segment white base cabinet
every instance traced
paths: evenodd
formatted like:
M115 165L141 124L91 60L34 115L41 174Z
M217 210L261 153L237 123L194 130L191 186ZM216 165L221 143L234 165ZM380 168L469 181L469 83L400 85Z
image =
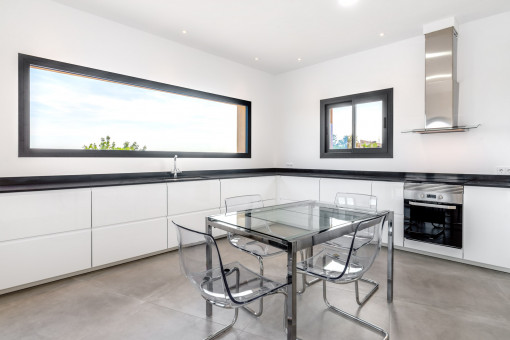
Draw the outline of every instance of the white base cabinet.
M92 229L92 243L93 247L92 258L92 264L94 267L127 259L167 249L167 219L165 217L154 219Z
M220 180L221 186L221 207L224 207L224 202L225 198L246 195L259 194L264 201L272 200L276 200L276 176L263 176L259 177L252 177Z
M464 259L499 267L510 268L510 253L509 249L510 231L510 188L476 187L464 186L463 225L463 229Z
M159 217L163 217L167 215L167 188L166 184L145 184L143 185L135 185L94 188L92 190L92 226L97 227L145 220Z
M0 290L34 282L91 268L91 229L30 238L3 242L0 243Z
M62 190L6 194L0 196L0 290L7 289L160 251L177 247L177 234L171 220L201 232L205 231L205 217L224 212L224 198L252 194L261 194L265 206L303 200L318 200L332 203L337 192L346 192L376 195L378 199L378 210L394 210L394 245L454 257L498 267L510 268L510 254L507 250L510 237L510 188L465 187L464 204L464 245L463 250L453 250L403 239L403 183L290 176L262 176L220 180L210 180L162 184L134 185L99 188ZM223 236L226 232L213 228L213 236ZM387 223L383 232L383 243L387 243Z
M338 192L349 193L365 194L370 195L372 191L372 181L354 180L338 179L324 178L320 178L320 200L324 202L329 202L333 203Z
M178 246L176 228L172 221L174 221L179 224L190 229L198 231L204 234L205 230L205 220L207 216L213 215L220 214L220 209L212 209L212 210L190 213L175 215L168 217L168 248L173 248ZM217 228L213 228L212 232L214 237L222 236L227 233L222 230ZM203 237L197 235L196 242L203 241Z
M51 234L83 229L90 228L91 224L91 189L73 189L69 190L57 190L30 192L12 193L0 194L0 241L4 241Z
M320 188L320 178L304 177L282 176L277 177L277 201L282 204L291 202L307 200L319 200L320 198L319 192Z

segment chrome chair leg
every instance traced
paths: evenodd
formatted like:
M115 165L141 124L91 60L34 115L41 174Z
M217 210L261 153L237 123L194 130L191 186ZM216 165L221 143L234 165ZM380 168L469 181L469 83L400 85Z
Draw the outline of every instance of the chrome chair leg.
M215 333L210 335L206 338L203 340L210 340L215 339L220 336L222 335L232 328L236 322L238 317L238 308L236 308L235 311L234 317L229 325L216 332Z
M330 310L340 315L358 323L367 328L377 332L384 337L383 340L389 340L389 335L386 331L379 327L373 324L361 319L338 308L330 304L327 298L326 280L323 280L323 298L326 305Z
M304 274L302 274L302 290L299 290L296 292L298 295L302 295L306 290L306 288L311 286L312 285L321 281L322 280L318 278L311 280L313 281L307 281L306 279L306 275ZM304 253L302 249L300 252L301 256L301 260L303 261L307 258ZM308 254L308 249L307 252Z
M234 316L230 324L205 338L204 340L211 340L216 338L222 335L232 328L236 322L238 317L238 308L235 308ZM236 274L236 292L239 292L240 278L240 273L238 268L236 267L226 275L231 275L234 271Z
M370 279L360 278L360 279L355 281L355 286L356 300L359 306L363 306L379 288L379 283ZM359 294L358 281L362 281L366 283L370 284L374 286L370 292L360 301L359 296Z
M247 306L243 306L242 308L249 313L256 317L260 317L262 315L263 311L263 298L260 298L259 301L259 309L256 313L254 310ZM261 276L263 276L264 272L263 258L259 256L257 256L257 257L259 261L259 271ZM263 282L261 282L261 287L263 284Z

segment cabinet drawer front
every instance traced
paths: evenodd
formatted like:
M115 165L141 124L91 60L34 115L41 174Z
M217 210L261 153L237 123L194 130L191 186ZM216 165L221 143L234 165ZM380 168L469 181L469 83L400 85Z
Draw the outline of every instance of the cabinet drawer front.
M220 204L220 180L209 180L205 181L198 181L175 183L168 183L168 215L174 215L197 211L202 211L214 208L219 208Z
M118 224L128 222L138 221L166 216L167 214L167 189L166 184L151 184L147 185L117 186L116 187L92 188L92 226L94 227Z
M176 228L172 221L174 221L179 224L190 229L205 233L205 219L207 216L219 214L221 210L217 209L213 209L211 210L178 215L168 216L168 248L173 248L178 246L177 235ZM213 236L219 236L227 234L222 230L213 227ZM197 242L203 241L203 237L197 236Z
M59 234L5 242L0 243L0 290L54 277L90 268L91 266L91 230L78 231Z
M90 228L91 224L91 193L90 189L75 189L71 190L63 190L17 193L0 194L0 241L4 241L76 230Z
M372 184L372 195L377 196L377 210L392 210L396 214L404 215L403 208L404 204L403 193L403 182L391 182L374 181Z
M508 241L510 238L510 188L479 187L465 186L464 191L463 220L463 237L464 259L477 262L510 269L510 253L508 249Z
M224 202L225 198L243 195L261 194L263 200L276 199L276 176L264 176L262 177L255 177L231 179L221 180L221 206L224 206Z
M295 177L289 176L280 176L277 181L278 199L287 202L291 201L314 200L319 200L320 198L319 192L320 186L320 179L318 178Z
M158 251L163 250L167 248L167 219L167 217L130 223L92 229L92 264L94 267Z
M320 200L326 202L334 202L336 193L341 192L346 193L371 194L371 181L355 180L333 179L321 178L320 183Z

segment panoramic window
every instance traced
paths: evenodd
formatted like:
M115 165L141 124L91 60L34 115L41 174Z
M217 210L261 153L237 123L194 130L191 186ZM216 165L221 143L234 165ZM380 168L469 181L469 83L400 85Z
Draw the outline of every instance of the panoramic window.
M393 121L393 88L371 92L320 100L321 127L320 136L321 158L391 158L393 154L393 133L392 129Z
M88 68L20 54L19 60L20 84L20 156L57 156L86 157L90 156L123 157L169 157L175 154L185 157L250 157L250 125L251 103L246 101Z

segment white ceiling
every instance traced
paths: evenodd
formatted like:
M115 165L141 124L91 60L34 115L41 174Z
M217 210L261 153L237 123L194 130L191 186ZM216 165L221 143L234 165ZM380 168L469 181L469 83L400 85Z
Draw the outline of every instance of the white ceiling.
M422 34L423 24L453 16L461 23L510 10L510 0L360 0L352 7L341 7L336 0L106 0L53 0L60 3L169 39L270 73L277 74L338 57ZM183 29L189 33L182 34Z

